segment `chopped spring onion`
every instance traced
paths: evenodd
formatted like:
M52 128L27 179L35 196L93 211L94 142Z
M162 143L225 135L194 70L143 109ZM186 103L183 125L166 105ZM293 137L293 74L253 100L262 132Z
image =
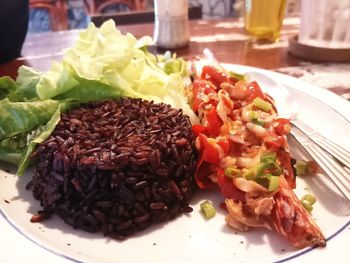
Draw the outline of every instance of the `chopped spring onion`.
M314 161L309 161L297 160L294 166L294 167L296 171L296 175L300 176L317 173L318 169L317 163Z
M269 160L265 162L262 162L251 168L244 173L244 177L249 180L255 180L258 175L260 177L266 174L266 173L268 169L268 173L270 173L274 176L278 176L282 174L282 170L279 165L278 166L276 162L270 161Z
M200 204L201 211L206 218L206 219L210 219L216 215L216 210L212 204L212 203L208 201L205 201Z
M258 108L266 112L267 112L271 111L272 107L271 103L268 102L258 97L253 100L252 104Z
M241 74L236 73L231 71L228 71L228 76L235 79L240 80L244 80L245 78L245 76Z
M303 196L300 200L305 209L309 212L311 212L313 209L313 205L316 201L316 197L314 195L310 194L307 194Z
M249 180L255 180L256 176L262 174L263 174L265 167L266 164L264 163L260 163L255 166L251 168L244 173L244 177Z
M259 117L259 113L256 111L250 111L249 114L249 119L253 120L257 120Z
M260 126L264 126L265 125L265 121L260 119L254 119L253 118L252 123L256 124Z
M266 174L258 176L257 177L254 181L268 189L270 191L274 191L278 189L279 185L279 176L275 176L271 174Z
M297 160L294 166L296 170L296 174L299 176L302 175L300 176L307 174L307 164L306 162L301 160Z
M234 168L226 168L224 171L224 175L227 177L231 178L236 177L240 177L242 175L242 171L240 169Z
M278 176L274 176L272 175L268 177L269 179L269 183L268 190L270 191L274 191L278 189L279 185L279 181L280 177Z
M312 206L316 201L316 197L314 195L310 194L308 194L304 195L301 199L301 200L305 200L308 201Z
M276 160L276 153L274 152L266 152L262 154L260 160L262 162L269 162L267 161L275 162Z

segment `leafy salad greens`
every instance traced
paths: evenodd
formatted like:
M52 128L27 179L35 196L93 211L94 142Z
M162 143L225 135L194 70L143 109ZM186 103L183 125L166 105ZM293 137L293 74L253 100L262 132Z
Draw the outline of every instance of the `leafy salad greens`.
M185 61L174 56L155 56L147 51L147 46L153 42L148 36L138 40L130 34L123 35L117 28L113 21L109 20L98 29L91 23L86 30L82 31L74 46L66 51L61 62L53 62L50 71L43 72L26 66L20 67L16 81L8 77L0 77L0 160L18 165L17 175L23 175L30 161L30 157L36 146L48 138L59 121L61 113L82 103L107 99L116 99L122 96L135 97L169 104L173 107L182 109L184 113L190 117L192 123L198 123L197 118L188 104L185 94L185 89L183 79L187 74Z

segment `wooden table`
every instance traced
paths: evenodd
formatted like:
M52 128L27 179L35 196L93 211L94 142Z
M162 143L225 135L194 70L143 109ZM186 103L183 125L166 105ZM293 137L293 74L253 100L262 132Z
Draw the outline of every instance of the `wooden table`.
M311 63L296 57L288 52L288 39L299 32L299 18L285 18L280 42L276 43L264 44L254 42L245 32L243 22L236 19L206 20L198 20L190 21L191 40L188 46L182 49L173 50L179 55L189 59L193 57L203 57L203 48L209 48L220 62L248 65L267 69L271 69L299 77L312 73L314 67L322 71L326 65ZM28 35L24 44L22 52L23 57L17 59L6 64L0 65L0 76L9 75L12 77L16 77L18 67L21 65L28 65L43 70L49 69L52 60L59 60L63 53L63 49L71 47L80 31L78 30L71 30L69 31L53 32ZM117 27L123 32L129 32L133 34L138 38L147 35L153 35L154 24L143 24L141 25L131 25ZM344 73L342 77L344 79L341 84L337 83L334 87L328 83L324 88L329 88L338 94L343 95L346 99L350 99L350 75ZM350 71L350 64L331 64L335 72ZM157 52L164 52L164 50L157 50Z
M209 21L201 20L190 21L191 36L192 38L188 47L181 49L174 50L178 55L186 57L201 56L204 48L210 48L220 62L242 64L260 67L270 69L286 66L297 65L301 60L291 55L289 55L286 48L277 48L265 50L252 48L253 43L244 32L243 24L236 20L231 19L229 20L213 20ZM72 46L76 37L79 33L79 30L71 30L69 31L53 32L28 35L24 44L22 52L23 57L4 65L0 65L0 75L6 75L15 76L18 66L23 64L33 66L43 70L48 69L50 65L51 60L57 60L61 57L63 49ZM117 28L124 32L129 32L133 34L138 38L148 34L152 36L154 24L137 25L121 26ZM285 26L289 33L296 26ZM214 36L220 37L220 41L212 41Z

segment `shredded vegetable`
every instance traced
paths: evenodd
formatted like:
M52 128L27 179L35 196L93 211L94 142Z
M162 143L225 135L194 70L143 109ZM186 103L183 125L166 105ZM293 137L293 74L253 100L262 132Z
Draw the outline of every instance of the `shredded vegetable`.
M206 218L206 219L210 219L214 217L216 214L216 210L212 204L212 203L208 201L205 201L200 204L201 211Z

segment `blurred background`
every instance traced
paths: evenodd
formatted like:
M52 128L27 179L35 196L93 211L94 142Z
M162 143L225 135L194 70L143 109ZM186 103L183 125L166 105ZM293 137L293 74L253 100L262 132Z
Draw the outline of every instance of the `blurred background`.
M93 16L112 14L135 12L149 11L153 9L154 0L29 0L30 7L29 18L29 24L28 33L37 33L51 31L56 31L68 29L74 29L85 28ZM190 7L202 7L202 19L209 19L233 17L238 17L243 16L244 0L189 0ZM300 7L300 0L288 0L286 15L291 15L298 14Z

